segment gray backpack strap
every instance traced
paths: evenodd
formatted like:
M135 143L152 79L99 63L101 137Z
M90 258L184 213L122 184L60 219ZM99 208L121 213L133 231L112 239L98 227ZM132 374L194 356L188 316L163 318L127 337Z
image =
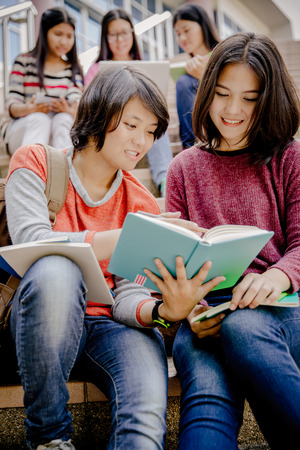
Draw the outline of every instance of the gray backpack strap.
M47 179L45 193L48 200L49 217L53 227L55 223L56 216L61 209L65 202L69 183L69 168L67 159L65 154L61 151L47 145L43 145L46 151L47 163Z

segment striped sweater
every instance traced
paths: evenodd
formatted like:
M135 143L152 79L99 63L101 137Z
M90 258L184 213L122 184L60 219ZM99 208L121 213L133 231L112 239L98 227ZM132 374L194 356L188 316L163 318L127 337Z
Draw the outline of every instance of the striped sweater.
M39 80L37 74L36 58L27 54L21 54L15 59L10 76L9 91L6 103L6 108L9 110L10 105L17 102L26 103L30 102L32 96L40 92L55 97L63 96L71 103L75 100L79 100L83 90L83 81L81 76L77 73L75 85L72 79L72 71L71 66L67 66L66 69L55 74L44 72L44 83L45 89L40 89Z

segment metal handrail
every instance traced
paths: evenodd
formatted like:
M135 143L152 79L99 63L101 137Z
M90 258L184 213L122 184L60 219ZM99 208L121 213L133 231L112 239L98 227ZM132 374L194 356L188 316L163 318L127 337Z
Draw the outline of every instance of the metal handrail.
M0 19L4 18L5 17L13 15L13 14L28 10L29 9L31 9L34 14L37 14L36 8L35 7L31 1L28 1L23 3L14 5L13 6L5 7L0 9Z
M16 14L22 13L26 12L26 18L20 21L27 24L27 41L28 49L32 48L35 42L34 23L34 15L37 15L37 11L35 7L31 1L26 2L22 3L0 9L0 22L2 25L2 40L3 62L3 76L4 98L6 98L8 92L9 72L9 42L7 38L8 34L8 26L9 22L15 22L12 16Z

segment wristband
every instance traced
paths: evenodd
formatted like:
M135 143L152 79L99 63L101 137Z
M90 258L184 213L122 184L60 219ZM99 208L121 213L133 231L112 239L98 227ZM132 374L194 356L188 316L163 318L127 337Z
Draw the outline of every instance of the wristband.
M160 326L166 329L170 328L174 323L160 317L159 314L158 310L159 306L164 302L161 300L157 300L155 303L155 304L152 311L152 319L154 324L158 326Z

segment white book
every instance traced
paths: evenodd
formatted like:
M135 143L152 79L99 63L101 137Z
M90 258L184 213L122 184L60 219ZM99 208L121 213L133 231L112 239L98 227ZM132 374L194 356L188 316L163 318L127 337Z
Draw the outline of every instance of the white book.
M83 274L84 280L88 290L87 295L88 300L93 302L105 304L114 304L113 296L106 282L105 278L92 248L90 244L86 243L77 243L69 242L67 237L61 238L55 238L47 240L35 241L27 243L0 247L0 268L17 277L22 278L31 265L36 261L41 258L48 255L59 255L67 257L76 263L80 268Z

